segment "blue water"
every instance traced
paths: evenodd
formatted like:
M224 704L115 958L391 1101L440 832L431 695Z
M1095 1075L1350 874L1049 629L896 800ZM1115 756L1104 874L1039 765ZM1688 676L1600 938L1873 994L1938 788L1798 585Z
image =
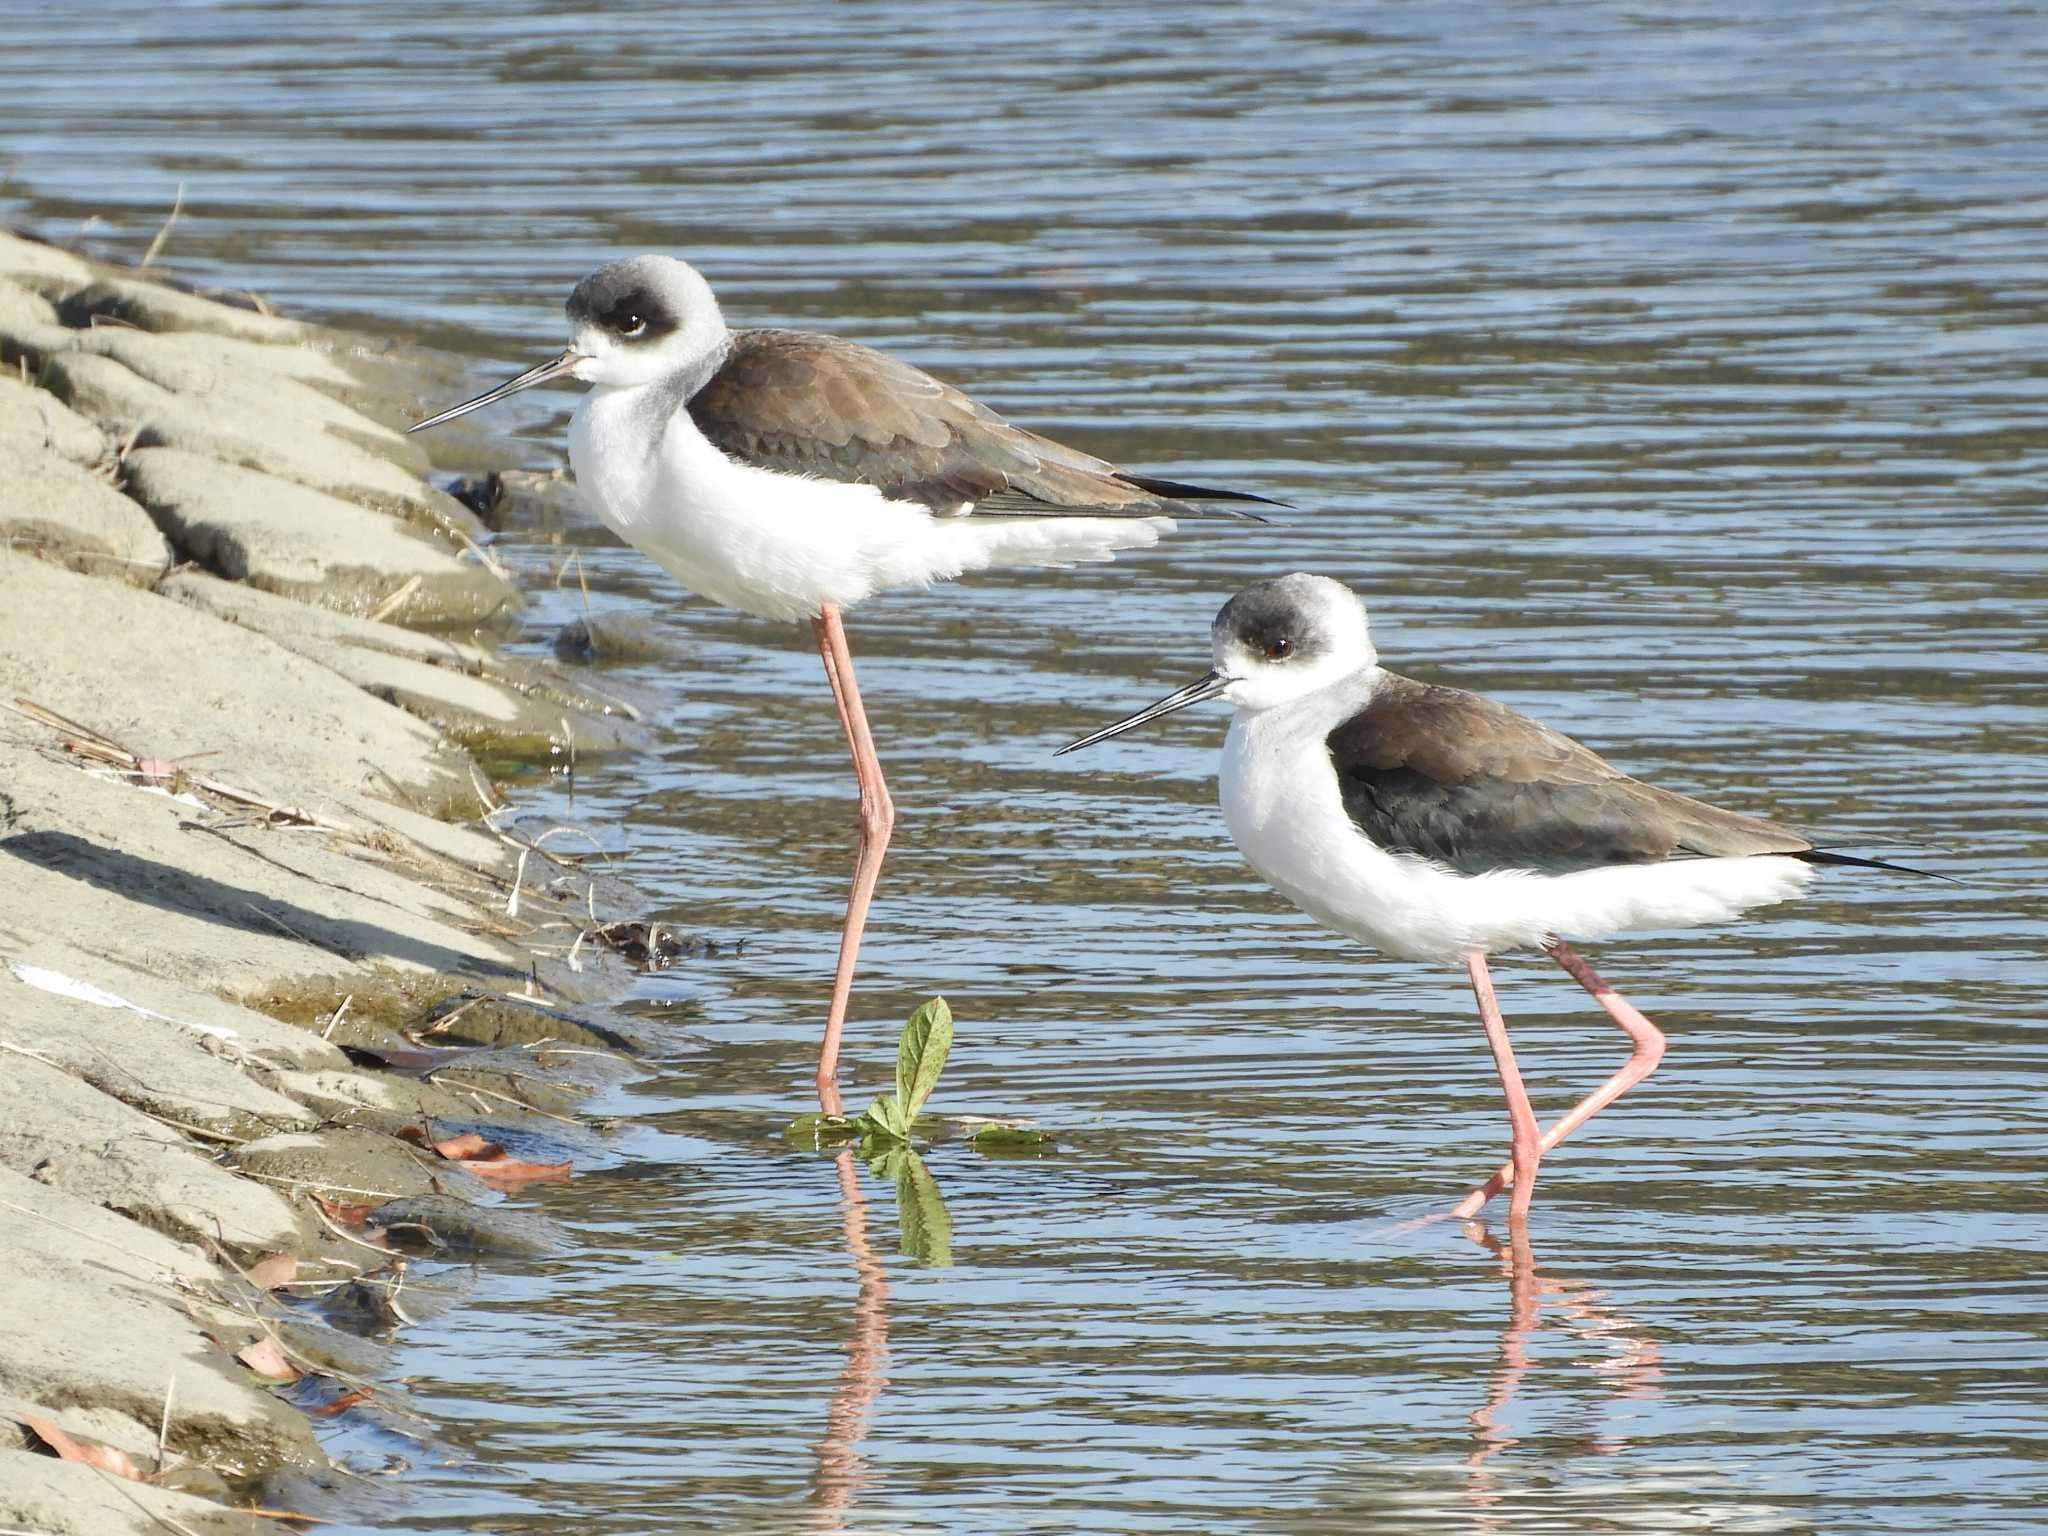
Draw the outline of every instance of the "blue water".
M2028 1531L2048 1497L2044 968L2047 284L2048 42L2037 11L1987 7L1269 6L616 6L592 15L454 0L436 7L122 4L17 13L0 67L7 218L136 256L186 186L165 258L184 274L508 373L561 345L560 298L599 259L665 248L702 265L737 323L814 325L891 347L1035 426L1157 472L1250 485L1294 503L1269 529L1195 529L1104 569L983 579L862 607L852 640L902 820L869 937L847 1065L852 1103L887 1085L896 1023L933 990L951 999L961 1034L934 1109L1035 1118L1059 1140L1054 1158L997 1162L950 1141L927 1157L953 1226L949 1268L901 1255L895 1186L781 1138L803 1107L852 843L851 777L806 636L701 605L583 520L510 534L501 549L536 586L528 647L583 608L650 618L678 657L609 670L660 722L649 751L522 790L529 811L590 828L663 916L745 949L628 984L659 1071L595 1106L626 1118L571 1182L523 1196L573 1233L557 1260L478 1271L466 1303L396 1341L429 1441L343 1425L337 1455L411 1470L329 1494L338 1530L1499 1531ZM1901 835L1960 885L1832 873L1809 899L1725 931L1629 938L1589 954L1673 1039L1659 1074L1547 1161L1528 1240L1400 1223L1442 1210L1505 1153L1506 1127L1484 1042L1456 972L1384 960L1314 928L1242 869L1212 804L1220 719L1194 712L1116 746L1053 762L1052 748L1203 670L1208 617L1247 577L1299 567L1354 582L1392 666L1499 694L1668 787L1852 836ZM1501 993L1539 1111L1557 1111L1619 1064L1624 1042L1554 967L1504 962ZM566 396L527 396L495 417L525 464L558 465Z

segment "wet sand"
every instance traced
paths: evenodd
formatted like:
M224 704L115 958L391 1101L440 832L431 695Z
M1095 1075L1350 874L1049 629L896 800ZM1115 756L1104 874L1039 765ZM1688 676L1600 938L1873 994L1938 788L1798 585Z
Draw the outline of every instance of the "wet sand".
M535 958L578 930L571 865L529 853L473 754L536 764L629 741L632 712L584 690L566 672L500 659L489 643L522 604L472 511L425 481L425 452L400 432L424 396L454 388L450 363L272 315L254 299L205 297L0 230L0 962L0 1266L11 1278L0 1316L0 1526L61 1534L274 1529L229 1505L286 1502L329 1475L311 1416L368 1387L351 1412L402 1412L362 1326L332 1327L346 1303L387 1324L407 1319L405 1254L529 1253L550 1243L548 1230L501 1208L499 1192L570 1156L582 1131L562 1111L616 1063L617 1036L578 1017L594 978ZM30 1419L125 1454L142 1481L52 1456ZM449 1141L465 1132L506 1147L502 1157Z

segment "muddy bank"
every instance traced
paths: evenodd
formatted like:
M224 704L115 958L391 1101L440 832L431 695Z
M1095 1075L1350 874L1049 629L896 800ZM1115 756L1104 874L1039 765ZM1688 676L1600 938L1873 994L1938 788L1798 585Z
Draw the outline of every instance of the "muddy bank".
M562 1174L583 1133L561 1115L593 1075L621 1069L616 1035L577 1016L592 980L557 963L577 931L576 873L514 829L472 754L533 763L631 741L631 714L561 669L509 662L492 650L521 603L474 514L425 480L426 460L402 423L457 386L441 364L268 313L251 301L200 296L0 230L0 1270L0 1526L55 1534L279 1529L236 1506L287 1498L327 1475L311 1414L379 1411L376 1334L405 1322L406 1256L530 1252L550 1235L498 1206L503 1189Z

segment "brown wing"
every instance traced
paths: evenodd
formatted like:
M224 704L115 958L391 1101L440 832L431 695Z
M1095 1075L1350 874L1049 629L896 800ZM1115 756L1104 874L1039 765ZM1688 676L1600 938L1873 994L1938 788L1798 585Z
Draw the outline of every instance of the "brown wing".
M876 486L892 498L914 501L946 515L970 509L1002 514L1188 515L1178 496L1258 500L1241 494L1174 485L1171 494L1155 494L1165 483L1139 481L1101 460L1016 427L946 384L881 352L825 334L756 329L735 334L727 360L688 403L689 414L705 437L727 455L763 468Z
M1813 843L1791 830L1629 779L1586 747L1490 699L1389 674L1366 708L1333 731L1327 740L1349 817L1379 847L1426 857L1469 875L1510 868L1552 873L1686 857L1810 852Z

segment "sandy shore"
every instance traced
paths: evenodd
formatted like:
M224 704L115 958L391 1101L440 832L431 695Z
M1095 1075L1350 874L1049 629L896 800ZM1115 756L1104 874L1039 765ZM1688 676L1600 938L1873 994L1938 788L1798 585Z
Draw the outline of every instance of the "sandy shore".
M559 951L575 917L531 888L508 914L520 851L470 750L543 761L569 734L583 752L619 745L630 725L569 675L501 660L484 642L521 603L470 511L426 482L424 450L397 429L420 405L460 387L445 365L162 284L0 231L0 1037L0 1528L84 1535L284 1529L228 1506L287 1498L331 1477L307 1413L369 1387L351 1413L387 1402L359 1328L330 1327L344 1305L403 1321L406 1271L393 1252L529 1251L549 1236L492 1205L525 1172L442 1155L431 1143L474 1130L529 1163L561 1156L577 1131L557 1117L599 1056L553 1061L546 1043L616 1044L572 1015L581 979L539 964L547 1012L532 1003L535 949ZM126 1454L141 1480L55 1456L31 1419Z

